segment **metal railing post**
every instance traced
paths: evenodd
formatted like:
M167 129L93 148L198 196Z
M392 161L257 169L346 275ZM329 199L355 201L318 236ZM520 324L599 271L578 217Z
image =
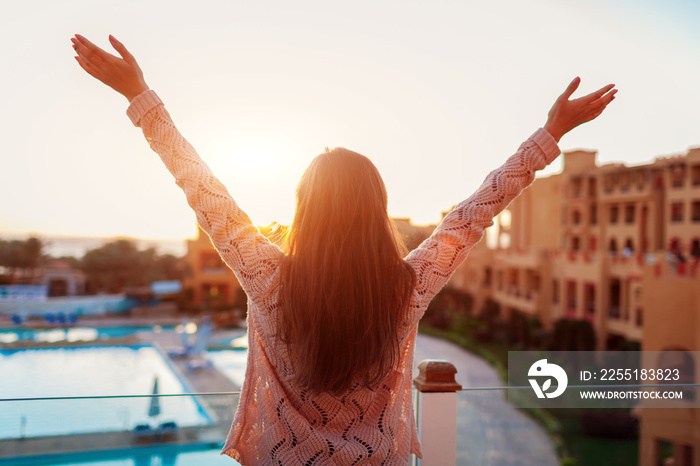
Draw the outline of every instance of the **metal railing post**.
M447 361L441 360L423 360L418 364L419 374L414 380L414 384L417 389L416 410L418 434L421 443L423 456L422 460L416 458L415 466L450 466L456 464L456 425L457 391L463 387L456 382L454 376L457 371L454 365Z

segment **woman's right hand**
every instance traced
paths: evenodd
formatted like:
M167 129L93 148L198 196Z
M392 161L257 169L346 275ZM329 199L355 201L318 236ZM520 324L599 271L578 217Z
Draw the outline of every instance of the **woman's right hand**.
M122 43L110 35L109 39L112 46L122 56L120 58L108 53L82 36L76 34L71 40L77 54L76 59L80 65L87 73L126 97L130 101L142 92L149 89L144 79L142 71L132 54L126 49Z
M594 119L599 116L610 102L614 99L618 89L613 89L615 85L613 84L608 85L586 96L572 100L568 100L580 84L580 78L578 77L573 80L565 91L555 102L548 115L548 120L544 127L558 143L562 136L577 126Z

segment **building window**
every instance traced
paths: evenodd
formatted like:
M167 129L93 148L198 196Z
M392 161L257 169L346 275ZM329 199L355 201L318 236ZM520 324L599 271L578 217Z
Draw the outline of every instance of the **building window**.
M584 286L584 299L585 301L584 306L587 317L593 317L595 314L595 285L591 283L586 283Z
M684 183L685 175L685 165L675 165L671 167L671 183L673 187L682 187Z
M680 252L680 243L679 239L675 237L671 239L669 246L669 251L675 254L679 254Z
M594 178L590 178L588 182L588 193L590 197L594 197L596 196L597 186L597 180Z
M620 319L621 297L621 287L619 279L610 279L609 300L609 317L616 319Z
M560 296L559 281L557 280L553 280L552 283L552 300L553 304L558 304L560 300Z
M634 223L635 219L635 205L633 204L629 204L625 206L625 222L629 224Z
M683 203L681 202L675 202L671 204L671 221L674 222L682 222L683 220Z
M589 239L589 249L591 252L595 252L597 249L597 240L595 236L591 236Z
M624 192L629 191L629 190L631 186L630 172L626 172L621 174L621 190Z
M607 194L613 191L615 184L615 180L614 176L615 175L609 174L604 177L604 190Z
M579 251L581 247L580 243L580 239L577 235L572 238L572 242L571 247L572 251Z
M581 222L581 214L579 210L574 210L572 214L572 221L574 225L579 225Z
M700 258L700 239L696 238L691 241L691 245L690 252L691 256L695 258Z
M646 183L647 173L649 173L645 170L641 170L637 171L637 186L638 190L642 190L644 187Z
M634 246L633 242L631 238L627 238L625 243L624 250L624 254L627 256L631 255L634 251Z
M487 268L485 269L484 280L484 285L485 287L489 287L491 286L492 278L492 270L491 268Z
M665 182L663 174L659 171L655 170L653 175L654 179L654 187L657 189L663 189Z
M700 222L700 201L693 201L692 204L692 221L695 222Z
M691 172L692 182L693 186L697 186L700 185L700 165L695 165L691 168Z
M567 281L567 295L566 299L567 307L567 311L571 314L575 314L577 306L576 285L576 281Z
M572 179L572 186L571 184L572 192L572 196L576 198L578 198L582 196L582 179L577 177Z
M610 224L614 224L618 222L619 210L618 206L616 205L611 205L610 207L609 214Z
M597 204L592 204L590 207L590 224L592 225L596 225L597 223Z
M612 254L616 254L618 251L617 243L615 238L612 238L609 243L609 246L608 251Z
M217 253L213 252L214 253L203 253L200 257L201 272L205 274L220 274L226 272L226 266Z

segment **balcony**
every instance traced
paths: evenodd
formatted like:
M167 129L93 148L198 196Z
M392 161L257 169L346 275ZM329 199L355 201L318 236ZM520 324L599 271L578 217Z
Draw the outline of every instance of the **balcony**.
M239 341L243 331L229 332L225 339L213 334L207 345L230 349L210 350L199 348L200 356L184 355L198 344L202 326L178 334L174 328L158 326L131 334L139 344L135 346L118 345L109 337L75 343L72 347L42 345L39 335L43 330L28 330L21 334L25 342L33 342L39 349L28 351L8 343L0 356L0 369L4 375L13 374L17 383L0 388L0 464L71 464L84 461L96 465L124 460L137 465L230 465L238 463L219 455L240 397L239 387L245 372L245 347L232 348L230 342ZM420 335L417 342L416 359L420 361L426 354L449 355L459 369L456 380L466 388L451 383L451 392L436 392L435 376L425 375L413 394L424 456L422 464L485 464L495 455L515 461L527 460L531 464L559 464L553 446L540 426L506 401L503 395L506 389L495 370L464 351L451 349L448 343ZM65 384L55 379L29 385L24 381L41 373L63 377ZM514 434L526 441L527 446L505 445L499 440ZM58 372L44 366L55 366L56 356L65 363ZM101 377L116 370L115 377L104 381ZM207 365L197 358L203 355L212 363ZM15 364L25 367L31 373L23 374ZM444 383L444 377L438 374L437 385ZM72 369L84 374L75 378Z
M503 306L510 307L528 314L534 315L538 313L539 303L539 292L532 290L521 291L518 287L512 286L500 290L495 291L494 296L495 300L499 302Z
M607 322L607 330L611 333L623 336L628 340L641 341L642 337L642 327L635 325L633 320L626 321L618 319L613 320L609 319Z
M130 464L149 466L233 465L237 463L219 454L240 398L239 388L245 373L246 349L242 342L243 330L216 332L204 340L199 339L204 326L194 326L180 333L173 327L157 325L130 333L130 347L118 343L113 337L117 329L70 347L41 345L40 330L23 329L22 339L42 348L29 351L3 342L0 354L0 370L4 376L11 374L17 383L0 385L0 464L72 464L88 462L92 465ZM522 406L520 394L528 386L505 386L497 371L483 360L443 340L418 335L415 353L416 362L428 357L448 357L455 366L441 361L420 364L415 370L414 411L424 454L422 462L417 460L412 464L467 465L519 464L526 465L558 465L561 460L546 432ZM47 380L37 384L36 374L66 375L67 384ZM35 372L28 375L33 384L22 383L20 367ZM638 450L637 440L616 440L628 446L630 451ZM100 376L119 370L112 382L104 383ZM64 358L61 365L42 351L52 351ZM101 353L98 358L80 356L83 350ZM71 366L83 374L77 378L70 374ZM100 384L93 383L90 377L98 371ZM102 352L119 347L121 354ZM595 428L605 428L605 421L599 421ZM196 349L200 341L205 341L204 349ZM559 421L547 418L548 426ZM212 364L203 364L202 356Z

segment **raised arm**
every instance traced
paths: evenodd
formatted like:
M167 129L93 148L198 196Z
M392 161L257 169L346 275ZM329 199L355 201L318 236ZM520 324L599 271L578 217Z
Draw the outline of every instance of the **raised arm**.
M110 41L123 58L112 56L79 35L72 39L78 56L77 60L86 72L126 97L131 102L127 112L135 126L140 126L151 148L158 153L163 162L185 193L188 203L195 212L199 224L209 236L225 262L232 268L250 299L256 299L258 292L268 289L269 281L275 279L279 261L284 253L263 236L232 198L224 186L213 174L188 141L180 134L158 96L147 87L140 68L133 57L123 45L110 36Z
M544 168L561 153L557 144L562 136L575 127L597 117L614 98L616 90L610 85L579 99L569 100L581 81L577 77L556 101L549 113L545 127L538 130L500 167L490 173L481 186L473 195L456 206L442 221L430 237L408 255L406 259L416 272L417 278L414 300L416 308L410 317L409 325L417 323L431 299L443 287L474 245L482 238L485 229L493 224L493 218L499 213L534 180L536 171Z

